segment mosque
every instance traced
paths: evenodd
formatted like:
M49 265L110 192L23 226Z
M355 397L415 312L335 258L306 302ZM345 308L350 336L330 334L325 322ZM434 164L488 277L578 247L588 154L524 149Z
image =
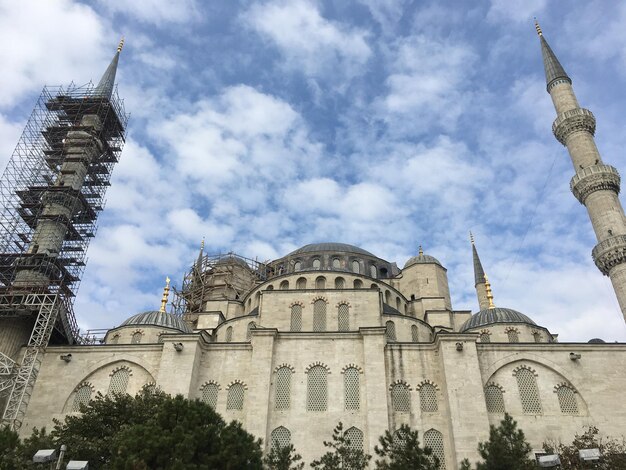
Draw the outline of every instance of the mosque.
M447 271L440 260L420 250L401 267L351 244L332 242L309 244L265 264L234 254L208 255L203 246L170 305L168 283L159 309L136 314L107 331L99 343L76 336L71 307L72 289L80 275L80 257L99 209L97 192L120 154L126 120L113 87L121 46L97 87L44 91L40 115L41 173L49 176L18 186L14 184L13 199L2 199L15 208L11 226L3 216L0 235L12 243L3 242L0 267L0 403L4 423L24 433L76 412L98 392L134 394L146 386L201 400L215 408L226 420L238 420L265 443L294 444L306 463L323 454L323 443L339 420L352 444L372 454L380 435L405 423L418 430L421 442L432 448L446 469L458 469L460 460L478 461L477 443L487 439L490 424L498 424L506 411L519 423L537 454L546 438L569 442L585 425L594 424L605 434L620 436L626 421L626 343L607 343L597 338L586 343L558 343L556 334L515 309L494 305L492 290L473 239L471 245L478 307L477 313L452 308ZM623 313L626 308L626 220L618 197L620 178L616 169L603 163L594 142L595 116L578 104L570 79L537 26L549 93L555 106L554 136L568 149L575 171L570 190L588 211L598 242L592 253L600 271L610 277ZM56 120L41 119L53 112Z

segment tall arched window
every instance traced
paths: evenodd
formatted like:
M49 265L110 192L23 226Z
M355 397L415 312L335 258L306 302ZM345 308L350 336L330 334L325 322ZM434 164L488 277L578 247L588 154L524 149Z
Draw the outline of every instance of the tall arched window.
M375 278L377 278L377 269L375 265L371 265L370 268L370 277Z
M363 432L359 429L355 427L351 427L344 432L344 438L348 441L348 445L351 449L363 451L363 440L364 442Z
M326 301L322 299L319 299L314 302L313 323L313 331L319 332L326 331Z
M521 368L515 372L521 402L524 413L533 414L542 414L542 408L537 385L536 378L533 372L526 368Z
M396 310L398 310L398 312L401 312L401 299L398 297L396 297Z
M394 412L409 413L411 408L410 391L409 387L405 384L401 383L397 383L392 386L391 393L392 405Z
M340 260L337 258L333 258L332 263L333 270L334 269L340 269Z
M341 303L338 308L338 331L349 331L349 307L346 303Z
M578 405L574 389L566 385L561 385L556 391L559 403L560 408L562 413L567 414L579 414Z
M231 385L228 390L227 401L227 410L243 410L245 391L244 385L238 382Z
M507 330L508 341L511 343L519 343L519 335L517 330L515 329L511 329Z
M337 277L335 280L335 289L344 289L345 285L345 281L344 278L340 277Z
M440 432L434 429L430 429L424 433L424 446L432 449L434 455L438 458L439 462L439 469L444 470L446 469L445 456L443 436Z
M292 370L288 367L285 366L280 368L276 371L275 398L275 408L278 410L288 410L290 407L290 390Z
M327 369L320 365L310 368L307 374L307 411L327 411Z
M72 407L72 412L80 412L81 405L88 405L91 397L92 391L92 387L88 384L84 384L77 388L76 390Z
M287 447L290 445L291 437L291 433L286 427L280 426L272 431L270 439L271 440L270 445L273 449L277 450L281 448Z
M352 271L355 273L360 273L360 265L359 261L355 260L353 261L352 262Z
M139 344L141 341L143 334L142 336L142 332L138 331L137 331L132 335L131 340L131 344Z
M345 410L359 410L360 406L360 378L358 369L351 367L344 370L344 394Z
M296 283L296 288L299 289L306 289L307 285L307 281L306 278L302 277L300 279L299 277Z
M316 279L316 289L325 289L326 287L326 281L325 277L321 276Z
M218 384L212 382L204 385L201 390L202 394L201 397L201 401L209 405L214 409L216 408L219 388Z
M490 343L490 334L487 332L481 332L479 338L481 343Z
M388 341L392 341L395 342L396 340L396 334L395 323L392 321L387 321L386 324L386 334Z
M232 341L233 331L233 330L232 326L228 326L226 330L225 341L229 343L230 342Z
M127 388L130 376L130 372L127 368L122 368L115 371L111 376L110 382L107 394L110 396L116 394L126 393Z
M296 261L294 264L294 271L300 271L302 267L302 263L300 261Z
M321 263L320 259L317 258L313 260L313 264L312 264L314 269L320 269L321 265Z
M487 409L488 413L497 413L501 414L505 413L505 408L502 390L498 386L491 384L484 389Z
M363 282L359 279L355 279L353 283L353 285L355 289L359 289L363 288Z
M247 326L246 335L246 340L249 341L252 339L252 331L255 327L255 323L253 322L249 322Z
M291 308L291 320L290 331L301 331L302 327L302 306L299 304L294 304Z
M540 343L542 342L542 338L540 333L536 331L532 333L533 337L535 343Z
M434 412L438 411L438 407L437 392L435 386L429 383L425 383L419 388L420 406L421 410L425 412Z
M419 342L419 338L418 329L416 325L412 325L411 327L411 331L412 341L415 342Z
M279 288L281 290L288 290L289 288L289 282L288 280L284 280L280 283Z
M391 305L391 295L390 291L385 291L385 302L386 304Z

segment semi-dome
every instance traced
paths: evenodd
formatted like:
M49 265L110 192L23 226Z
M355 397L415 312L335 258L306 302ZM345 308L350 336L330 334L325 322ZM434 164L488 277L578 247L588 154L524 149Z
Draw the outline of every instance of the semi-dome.
M436 264L443 267L443 266L439 260L432 256L424 254L425 253L421 252L416 256L411 257L405 264L403 269L405 269L413 265L420 264Z
M292 256L300 254L325 251L336 252L346 252L375 257L373 254L363 249L353 245L333 242L322 243L308 244L288 254L287 256Z
M147 311L132 316L123 322L120 326L155 326L169 328L178 330L183 333L192 333L192 331L188 324L186 323L179 317L166 312L156 311Z
M480 311L475 314L462 326L460 331L463 332L472 329L497 323L524 323L530 325L537 326L536 323L527 316L515 310L506 308L495 307Z

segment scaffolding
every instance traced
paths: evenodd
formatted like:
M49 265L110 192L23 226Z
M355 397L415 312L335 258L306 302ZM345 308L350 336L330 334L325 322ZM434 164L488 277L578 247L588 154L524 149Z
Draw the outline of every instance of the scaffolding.
M64 344L83 343L73 311L73 302L86 263L86 251L90 241L95 236L97 218L105 203L104 196L110 182L111 173L121 154L128 117L115 89L110 97L101 93L90 83L84 86L45 87L27 123L23 133L0 181L0 317L28 318L33 325L21 363L0 376L11 377L11 390L2 421L15 429L19 429L38 374L43 352L49 343Z

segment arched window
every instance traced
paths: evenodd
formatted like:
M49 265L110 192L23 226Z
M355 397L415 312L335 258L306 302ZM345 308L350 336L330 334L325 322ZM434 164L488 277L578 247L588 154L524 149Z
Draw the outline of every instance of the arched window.
M370 277L375 278L377 278L377 269L375 265L370 265Z
M294 271L300 271L302 267L302 263L300 261L296 261L294 264Z
M280 283L279 288L281 290L288 290L289 288L289 282L288 280L284 280Z
M291 435L290 431L286 427L280 426L272 431L270 439L271 441L270 445L273 449L277 450L281 448L287 447L290 445Z
M340 269L340 260L337 258L333 258L332 263L333 270L334 269Z
M307 411L327 411L327 370L322 366L318 366L311 367L307 374Z
M119 394L126 393L127 388L130 376L130 372L127 368L122 368L115 371L111 376L110 382L107 394L111 396L115 394Z
M313 331L319 332L326 331L326 303L324 299L319 299L314 302L313 323Z
M507 330L508 341L511 343L519 343L519 335L517 330L515 329L511 329Z
M142 332L138 331L134 333L133 332L131 339L131 344L139 344L141 341L143 334L142 336Z
M360 273L360 264L358 260L354 260L353 262L352 260L352 271L355 273Z
M411 331L412 341L415 342L419 342L418 328L416 325L412 325L411 327Z
M401 312L401 299L398 297L396 297L396 310L398 310L398 312Z
M252 331L255 327L256 326L254 322L249 322L247 326L246 336L246 340L249 341L252 339Z
M540 343L542 342L542 338L540 333L536 331L532 333L534 340L535 343Z
M201 397L201 401L207 404L214 409L216 408L219 388L219 385L215 383L208 383L203 386L201 391L202 393Z
M502 390L497 386L493 384L489 384L484 390L486 402L487 410L490 413L497 413L501 414L505 413L505 409L503 395Z
M233 330L232 326L228 326L226 330L225 341L229 343L230 342L232 341L233 331Z
M392 386L391 392L392 406L395 412L405 413L409 413L411 408L410 392L409 387L405 384L401 383L397 383Z
M306 289L307 285L307 281L306 278L302 277L300 279L299 277L296 283L296 288L299 289Z
M396 334L395 323L392 321L387 321L386 324L386 334L388 341L392 341L395 342L396 340Z
M444 470L446 469L445 456L443 436L438 430L430 429L424 433L424 446L432 449L433 455L437 457L439 461L439 469Z
M120 335L116 333L110 338L109 343L110 344L118 344L120 336Z
M326 281L325 277L321 276L316 279L316 289L325 289L326 285Z
M435 386L429 383L425 383L419 388L420 406L421 410L425 412L434 412L438 411L438 407L437 392Z
M381 268L380 271L380 277L382 278L386 278L387 276L387 269L385 268Z
M321 263L320 259L317 258L313 260L313 264L312 264L314 269L320 269L321 265Z
M391 305L391 295L390 291L385 291L385 302L386 304Z
M344 278L340 277L337 277L335 280L335 289L344 289L345 285L345 281Z
M490 334L487 332L481 332L479 338L481 343L490 343Z
M351 367L344 371L344 394L345 410L359 410L360 406L360 378L358 369Z
M275 408L278 410L288 410L290 407L290 388L292 371L289 367L283 366L276 371L275 400Z
M363 443L364 439L362 431L355 427L351 427L344 432L344 438L348 441L348 445L351 449L356 450L363 450Z
M372 284L371 284L370 288L373 289L378 289L378 285L374 283Z
M271 291L275 290L274 289L273 285L268 285L270 286L267 286L266 290Z
M355 289L359 289L363 288L363 282L359 279L355 279L353 283L353 285Z
M249 312L251 309L252 298L249 298L247 302L247 308Z
M76 390L72 407L72 412L80 412L81 405L88 405L91 397L92 392L92 388L89 384L85 384L76 389Z
M537 385L536 378L533 372L526 368L521 368L515 372L521 402L524 413L533 414L542 414L542 408Z
M302 306L299 304L294 304L291 308L291 320L290 331L301 331L302 327Z
M228 390L227 401L227 410L243 410L245 390L243 384L237 382L231 385Z
M349 331L349 307L346 303L341 303L338 308L338 331Z
M563 386L558 387L556 391L559 403L560 408L562 413L567 414L579 414L578 405L574 389L566 385L561 385Z

